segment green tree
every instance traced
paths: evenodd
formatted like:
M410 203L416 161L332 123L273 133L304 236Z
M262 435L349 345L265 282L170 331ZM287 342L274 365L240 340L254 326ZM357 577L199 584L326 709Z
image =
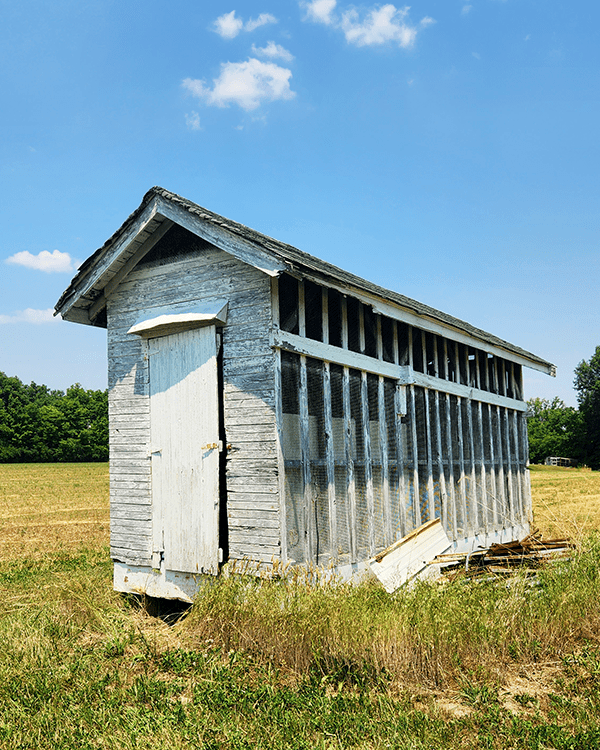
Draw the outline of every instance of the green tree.
M586 462L593 469L600 470L600 346L597 346L594 353L589 361L582 360L575 369L574 387L577 392L579 408L583 418L585 437L584 453Z
M542 463L547 456L562 456L582 460L582 447L583 419L579 411L572 407L568 407L560 398L556 397L551 400L538 398L528 400L528 428L530 459L531 463Z
M0 371L0 462L108 461L108 408L106 391L85 390L78 384L71 386L66 392L49 390L46 386L33 383L25 385L17 377L9 377Z

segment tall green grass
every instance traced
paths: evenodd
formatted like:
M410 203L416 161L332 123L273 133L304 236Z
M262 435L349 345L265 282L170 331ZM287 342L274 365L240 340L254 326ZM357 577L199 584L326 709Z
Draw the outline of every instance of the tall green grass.
M297 573L281 580L265 581L249 576L225 576L202 590L185 625L186 634L198 644L214 644L226 650L237 649L300 674L314 668L326 675L338 675L346 681L382 680L402 685L448 686L466 671L476 669L491 674L511 659L533 660L558 658L582 642L600 639L600 539L595 535L569 560L547 564L534 578L518 572L510 578L491 578L487 580L460 579L444 584L419 584L388 595L375 580L359 584L314 585Z
M137 600L117 595L110 586L111 567L106 550L56 554L34 564L0 564L0 587L4 604L0 617L0 748L253 748L600 748L599 540L591 537L575 558L543 568L534 581L518 575L508 580L423 584L388 597L376 584L314 586L299 573L271 582L248 576L226 577L206 586L190 611L173 626L148 616ZM538 675L524 687L511 684L511 675Z

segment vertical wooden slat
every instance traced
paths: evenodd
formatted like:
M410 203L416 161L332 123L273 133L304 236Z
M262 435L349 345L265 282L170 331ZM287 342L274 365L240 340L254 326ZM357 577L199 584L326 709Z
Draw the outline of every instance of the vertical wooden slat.
M303 510L305 535L305 558L307 562L315 562L315 534L313 526L314 513L313 508L314 501L311 483L310 458L310 447L308 401L308 384L307 380L306 355L300 355L300 392L299 396L300 426L300 435L302 470L304 493L304 506ZM306 320L304 283L301 279L298 284L299 300L299 336L306 337Z
M471 461L470 462L470 472L471 482L470 501L472 514L471 516L472 524L471 531L475 532L479 526L479 495L476 478L473 425L473 402L470 398L465 400L467 408L467 427Z
M514 491L512 461L510 446L510 431L508 409L504 408L503 428L506 446L506 457L508 488L508 494L510 510L510 519L513 525L516 523L516 499Z
M379 376L378 381L378 405L379 427L379 438L381 461L381 491L383 507L386 546L388 546L394 541L392 525L392 514L390 493L389 472L388 447L388 440L387 417L385 407L384 377Z
M313 508L314 503L311 483L309 421L308 406L308 389L307 378L306 355L300 355L300 389L299 400L300 422L300 435L302 471L304 490L304 504L305 552L305 558L307 562L315 562L315 552L313 520L314 515Z
M471 526L467 511L467 502L465 480L465 468L463 438L462 411L461 397L457 397L457 415L458 453L458 460L460 471L459 483L460 489L460 495L463 524L463 534L466 538L469 535Z
M507 510L507 505L506 484L504 472L504 452L502 440L502 415L500 406L490 407L496 411L496 423L495 440L497 460L497 475L499 487L499 491L498 495L501 506L501 510L499 514L499 520L503 527L510 520Z
M361 374L361 404L363 428L364 452L364 459L367 513L369 554L371 556L375 554L375 518L374 495L371 454L370 425L367 373L363 371Z
M434 489L433 483L432 460L431 418L430 417L429 394L429 389L424 388L424 426L426 441L426 458L427 480L427 512L428 516L426 520L432 520L435 516Z
M444 396L435 390L433 393L434 399L435 430L436 452L436 459L438 467L440 496L441 508L440 507L441 518L444 529L448 529L448 519L447 506L448 500L444 469L444 463L440 411L440 399Z
M351 410L350 403L349 368L344 367L342 383L343 389L344 431L345 445L345 451L347 463L347 490L348 510L347 514L348 524L348 537L350 545L350 555L352 564L357 562L356 515L356 498L354 472L354 459L352 441Z
M524 515L524 506L525 508L523 493L522 483L521 479L523 471L523 463L520 454L520 446L519 433L517 423L517 413L512 409L510 418L511 426L515 448L516 494L516 501L518 509L518 522L521 523L525 522Z
M275 407L277 431L277 443L276 447L277 453L278 477L280 533L281 557L283 563L288 562L287 539L287 525L285 495L285 466L283 452L283 424L282 399L281 349L276 348L274 352L275 364ZM279 329L280 322L279 317L279 280L276 276L271 282L272 302L272 324L274 329Z
M337 513L335 487L335 448L333 440L333 425L331 395L331 385L330 364L324 361L323 366L324 423L325 424L326 446L326 455L328 498L330 557L331 562L337 560L338 556L337 523Z
M352 432L349 379L349 368L344 366L342 379L343 399L345 452L347 464L347 500L348 504L347 511L348 535L350 550L350 558L352 563L357 563L356 514L356 496L354 472L354 459L352 441ZM348 350L348 330L347 307L347 299L344 295L341 299L342 327L342 347Z
M322 287L322 339L323 343L328 344L329 342L329 323L328 300L328 291L326 287Z
M359 328L359 351L364 354L366 346L365 340L364 317L364 307L362 303L359 303L358 306Z
M532 503L530 481L530 473L528 468L529 464L529 449L527 429L527 419L523 413L519 418L520 424L521 442L524 462L523 477L524 509L525 518L530 524L532 521Z
M478 425L479 437L480 465L480 492L481 514L483 518L483 526L487 534L489 527L490 500L488 495L485 460L485 450L483 428L483 423L482 402L477 402L476 416Z
M493 490L491 500L493 512L492 520L494 528L497 529L499 525L500 510L499 505L500 500L498 490L498 484L496 474L496 466L495 443L493 429L492 406L486 403L485 408L487 416L489 441L490 461L490 466L489 470L490 478L490 484Z
M399 348L398 329L398 325L396 321L392 321L393 329L393 353L394 363L398 365L399 363Z
M454 342L454 346L455 374L455 383L461 383L460 370L460 362L459 347L458 342Z
M416 415L415 400L415 393L414 386L410 384L408 395L410 400L411 408L410 407L412 441L413 479L413 497L414 519L415 527L422 525L420 506L420 494L418 470L418 453Z
M458 537L457 522L457 510L455 484L454 469L454 448L452 442L451 411L451 398L449 394L445 394L446 404L446 419L445 423L446 437L446 441L448 453L447 460L448 460L449 474L450 499L452 511L452 537L455 541Z
M396 428L395 432L396 442L396 451L397 469L399 476L399 512L401 528L399 536L403 536L408 532L407 521L407 511L408 501L407 486L405 471L406 463L405 459L404 442L402 432L402 418L406 413L406 386L396 385L394 397L394 403L396 418Z

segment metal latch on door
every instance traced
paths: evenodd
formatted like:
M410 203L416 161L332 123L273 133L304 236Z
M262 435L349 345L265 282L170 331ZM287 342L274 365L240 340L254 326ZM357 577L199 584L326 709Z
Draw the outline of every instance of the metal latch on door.
M221 441L216 442L218 443L209 443L201 448L202 451L217 450L218 448L219 452L223 452L223 442Z

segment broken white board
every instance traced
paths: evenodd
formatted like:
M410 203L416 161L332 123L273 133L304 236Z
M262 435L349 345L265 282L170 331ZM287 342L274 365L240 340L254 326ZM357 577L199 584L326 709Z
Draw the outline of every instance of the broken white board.
M368 561L370 568L383 585L387 592L391 593L424 570L436 556L445 552L452 546L444 530L440 518L428 522L415 529L407 535Z

